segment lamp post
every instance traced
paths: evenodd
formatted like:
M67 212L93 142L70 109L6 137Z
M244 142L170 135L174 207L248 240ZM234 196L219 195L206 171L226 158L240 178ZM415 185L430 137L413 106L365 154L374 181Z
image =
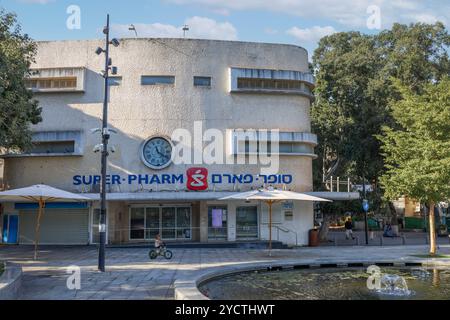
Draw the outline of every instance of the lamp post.
M99 249L98 268L100 272L105 272L105 257L106 235L107 216L106 201L106 187L107 165L107 159L109 155L108 144L111 135L111 131L108 127L108 112L109 90L109 71L111 70L113 74L117 74L117 68L112 66L112 61L109 56L109 52L110 44L116 47L119 46L119 41L115 39L110 40L109 30L110 32L109 13L107 16L107 23L103 31L105 35L105 49L99 47L95 53L99 55L105 52L105 69L103 70L104 84L104 96L103 109L102 126L101 130L93 130L96 131L101 131L102 137L102 143L98 148L101 152L101 187L100 194L101 200L100 217L99 228L100 242Z

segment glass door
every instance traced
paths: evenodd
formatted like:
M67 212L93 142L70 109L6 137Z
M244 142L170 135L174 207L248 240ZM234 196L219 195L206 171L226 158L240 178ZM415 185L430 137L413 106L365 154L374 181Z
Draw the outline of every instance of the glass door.
M191 208L189 207L179 207L176 209L177 211L176 223L177 227L177 235L176 233L177 240L189 240L192 238L191 231Z
M227 216L227 206L210 206L208 209L208 240L220 240L225 241L228 239Z
M99 230L100 220L100 209L94 209L92 215L91 231L92 237L91 242L92 244L96 244L100 243L100 234Z
M258 225L258 212L257 207L249 206L251 207L238 207L236 211L236 233L237 239L245 240L246 239L250 240L259 238Z
M150 208L146 208L146 231L145 235L147 240L151 240L155 239L156 235L161 233L160 226L161 228L160 213L160 208L154 207L148 207Z
M2 241L6 244L17 244L18 242L18 222L19 217L16 215L5 215L3 218L3 231L2 233L3 237Z
M162 210L161 218L162 232L162 238L165 240L175 240L176 238L176 208L172 207L163 207Z
M145 238L145 208L131 208L130 219L130 239L133 240L144 240Z

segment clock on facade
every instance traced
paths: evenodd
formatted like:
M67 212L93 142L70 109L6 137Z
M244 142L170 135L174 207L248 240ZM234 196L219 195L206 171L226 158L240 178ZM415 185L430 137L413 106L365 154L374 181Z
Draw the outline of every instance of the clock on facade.
M141 152L141 158L145 165L152 169L159 170L166 168L172 163L172 156L173 146L170 140L166 138L157 136L159 137L153 137L149 139L143 144Z

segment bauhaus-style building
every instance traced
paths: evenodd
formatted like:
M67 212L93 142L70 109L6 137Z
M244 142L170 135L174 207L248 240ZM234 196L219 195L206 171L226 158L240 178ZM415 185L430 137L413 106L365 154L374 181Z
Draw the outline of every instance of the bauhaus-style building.
M300 192L312 192L312 164L317 138L311 131L310 110L314 80L308 69L308 57L305 49L291 45L184 39L123 39L119 47L111 48L111 57L119 72L110 79L109 123L113 131L108 169L108 240L109 244L151 241L159 232L166 241L198 242L263 240L268 238L268 214L265 205L244 202L220 201L226 195L270 185ZM48 203L41 227L41 244L95 244L98 240L100 154L93 151L100 142L100 134L93 129L101 127L104 80L101 73L105 57L94 54L103 41L38 42L38 53L28 85L43 109L43 122L33 127L33 148L25 154L4 154L4 184L11 189L42 183L93 198L93 203ZM201 137L211 128L223 133L223 163L206 164L194 161L190 164L173 163L171 156L180 142L172 139L174 130L183 129ZM313 203L295 202L276 205L274 213L274 238L289 244L306 245L308 232L313 226ZM6 203L3 208L3 238L4 242L33 243L37 208L27 203ZM261 175L261 164L238 163L234 160L260 154L259 147L253 153L248 145L257 144L265 130L279 129L279 170L277 174ZM207 141L200 145L193 143L193 154L206 147ZM244 139L240 139L239 130L254 130Z

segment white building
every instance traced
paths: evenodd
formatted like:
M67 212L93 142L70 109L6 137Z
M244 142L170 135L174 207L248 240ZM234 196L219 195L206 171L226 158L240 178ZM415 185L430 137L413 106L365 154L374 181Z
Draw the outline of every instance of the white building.
M124 39L119 47L111 49L111 56L120 73L110 80L109 124L116 132L109 143L116 149L109 157L108 178L108 242L113 244L151 241L158 232L167 241L197 242L263 240L268 239L268 220L266 207L257 203L241 203L217 200L231 193L269 185L301 192L312 192L312 165L317 138L310 130L310 108L314 80L308 69L308 57L305 49L291 45L184 39ZM42 224L41 239L42 244L81 244L96 243L98 239L100 154L92 152L100 142L100 134L90 130L101 127L103 88L102 68L104 56L94 54L103 41L38 42L38 54L28 86L34 90L42 108L43 122L34 127L34 149L26 154L4 156L4 183L11 189L42 183L73 192L84 193L97 200L90 204L48 204ZM178 142L171 139L175 129L186 129L194 135L213 128L222 131L225 142L223 149L225 164L175 164L168 160ZM274 238L289 244L305 245L308 241L308 232L313 226L313 204L297 202L279 204L274 211ZM249 146L258 141L265 129L280 129L279 172L276 176L261 176L262 165L234 164L237 158L247 157L250 152ZM4 206L3 230L17 223L17 241L23 245L33 242L36 211L33 205L11 203ZM247 140L239 140L238 129L255 129L256 133ZM195 173L208 177L203 189L191 181ZM206 145L197 146L194 153Z

